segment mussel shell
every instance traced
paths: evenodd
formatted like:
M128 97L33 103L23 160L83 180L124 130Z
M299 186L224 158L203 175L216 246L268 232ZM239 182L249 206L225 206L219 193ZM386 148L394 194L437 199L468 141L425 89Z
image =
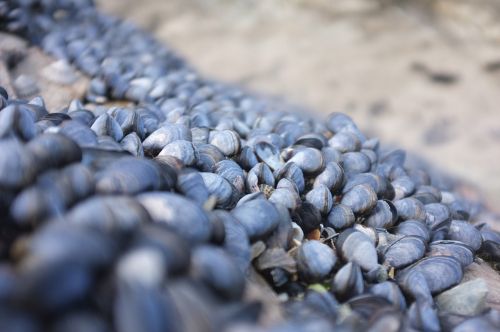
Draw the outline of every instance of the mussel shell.
M237 300L241 298L245 289L245 282L244 275L233 260L233 258L222 249L218 247L204 245L206 246L199 246L193 251L192 258L192 264L191 271L194 276L202 280L216 291L220 295L230 300Z
M430 293L435 294L439 293L459 283L463 276L463 272L461 263L456 258L448 256L434 256L424 258L412 265L400 271L397 275L397 281L402 289L411 294L415 294L417 284L416 282L417 278L423 278Z
M462 242L457 241L445 240L440 241L434 241L429 244L429 252L426 254L429 256L448 256L453 257L461 263L464 268L471 264L474 259L474 252L471 247Z
M58 132L59 133L71 139L75 142L82 147L92 147L97 145L97 136L95 132L85 125L75 120L67 121L62 123Z
M333 198L329 190L326 186L322 185L318 186L307 193L305 197L307 201L315 206L319 211L323 215L327 215L331 209L333 205Z
M195 146L198 153L198 157L196 165L199 170L206 172L213 172L216 164L220 162L225 160L224 154L215 146L211 144L200 144Z
M428 242L430 238L430 234L428 229L425 223L421 221L415 220L410 219L400 223L397 225L396 234L406 235L411 236L420 236L426 242Z
M332 227L336 230L344 229L353 225L355 221L355 216L351 208L345 205L341 204L335 204L330 211L327 218L326 225Z
M352 126L354 125L354 121L347 115L343 113L337 112L332 112L328 117L326 121L326 125L328 129L329 130L333 133L336 133L340 131L344 128L348 126Z
M305 182L303 172L301 168L293 162L289 161L282 167L274 171L274 176L277 182L284 178L289 180L293 182L297 187L299 193L303 192L305 188Z
M250 170L252 168L259 162L252 148L248 146L244 146L241 150L238 160L238 162L241 167L246 170Z
M142 246L140 247L135 247L121 255L115 266L115 278L120 282L133 283L137 283L147 287L160 287L166 278L167 271L165 258L163 256L163 252L158 248L150 246Z
M269 186L274 187L275 183L275 179L271 170L265 163L258 163L248 172L246 182L246 188L247 192L254 193L260 191L260 185L264 184Z
M395 198L393 198L397 200L412 195L415 191L415 185L412 180L409 176L403 175L405 176L400 176L395 179L391 183L395 191Z
M351 208L355 214L364 214L369 212L376 206L377 202L377 195L371 186L363 184L354 186L354 187L342 196L340 203L347 206Z
M391 281L383 281L385 282L374 284L369 288L369 292L376 295L384 297L396 307L403 311L406 309L406 301L404 296L399 287L395 282Z
M143 147L146 154L153 156L158 154L164 147L173 142L179 140L187 141L191 141L192 136L189 128L183 125L164 123L161 127L157 129L148 136L143 142Z
M292 157L286 162L292 162L296 164L305 174L313 174L318 172L322 170L324 166L323 159L321 152L314 148L305 147L301 148L296 148Z
M349 152L359 151L361 148L361 142L357 136L353 133L349 132L339 132L332 137L328 142L330 147L331 147L342 153Z
M238 154L241 146L240 139L239 135L235 131L229 130L218 130L210 132L209 143L219 148L224 155L228 156L232 156Z
M245 229L249 237L252 241L262 238L271 233L279 224L280 216L278 211L273 204L264 199L254 199L239 205L230 212L237 219L238 219Z
M245 273L250 263L251 256L251 252L249 238L243 225L230 213L224 210L215 210L210 213L210 218L217 218L223 222L225 230L225 234L223 246L227 252L229 254L233 257L240 270Z
M365 271L370 271L379 268L377 253L375 246L368 236L359 231L349 228L341 233L337 239L336 246L343 258L347 261L356 263Z
M254 150L255 148L255 153L259 160L263 162L273 170L280 169L284 163L281 158L279 153L279 149L275 146L269 143L265 142L260 142L255 145Z
M437 203L433 203L425 205L426 216L427 214L426 222L428 227L433 231L444 228L448 229L451 215L449 209L445 204Z
M144 157L144 152L143 148L142 143L138 135L134 132L132 132L124 137L121 141L120 144L123 150L127 151L132 155L138 157Z
M295 212L292 216L292 220L301 227L304 232L308 233L315 229L319 228L322 221L322 217L319 210L312 204L307 201L303 201L299 209L295 211Z
M97 117L90 128L92 130L96 133L97 136L104 136L106 135L112 137L115 141L119 141L123 138L124 134L120 126L115 119L110 116L106 113L104 113Z
M232 160L222 160L215 165L214 172L224 178L238 190L241 194L245 192L245 176L241 167L237 163Z
M10 190L17 190L27 185L33 181L36 175L38 168L36 164L37 159L29 149L21 143L13 138L9 140L0 140L0 161L0 188Z
M154 221L164 223L181 236L191 241L198 242L206 241L210 238L211 230L210 222L205 212L197 205L192 201L184 197L177 194L165 192L148 192L137 196L138 200L151 216Z
M481 246L483 241L481 235L480 231L478 230L472 225L465 221L459 220L452 220L448 231L447 238L451 240L461 241L471 247L473 251L477 251Z
M43 134L38 136L26 145L27 149L32 153L35 159L35 164L38 172L40 172L52 168L57 168L73 162L79 162L82 158L82 152L80 147L72 140L61 134Z
M388 228L394 225L398 218L397 210L392 202L388 200L379 200L376 205L371 214L367 216L364 222L365 225L376 228Z
M27 141L31 139L35 136L35 126L34 119L32 115L26 108L19 105L13 104L1 109L0 116L0 138L18 138L22 140Z
M160 223L142 223L135 234L131 244L132 247L139 248L154 248L160 252L167 272L169 276L175 276L184 274L188 269L190 265L191 253L190 243L182 237L173 232L167 225Z
M360 152L347 152L342 155L342 166L345 173L348 178L353 175L370 171L371 167L371 161L369 157L365 154Z
M303 280L312 283L322 280L331 272L337 260L336 254L330 247L315 240L311 240L306 242L305 242L299 247L296 258L299 274Z
M129 332L142 330L145 331L171 331L179 328L177 319L175 319L175 310L171 302L160 292L155 288L150 287L137 283L122 283L118 284L113 305L113 310L114 326L118 332Z
M160 151L159 156L172 156L182 161L183 165L188 166L195 165L199 157L197 150L191 142L184 140L177 140L168 144Z
M361 295L364 290L364 282L362 273L360 267L355 263L350 262L345 265L336 273L332 282L332 286L331 288L337 298L343 301L348 299L354 296Z
M389 265L397 269L402 268L415 262L424 256L426 249L426 243L421 237L415 236L405 236L400 239L393 242L387 246L384 250L382 254L384 259L384 263Z
M424 221L426 220L425 206L417 199L411 197L407 197L393 202L397 210L399 218L402 220L407 220L411 219L415 220Z
M175 183L175 179L165 178L166 175L161 169L159 165L151 160L132 157L123 157L113 162L103 170L96 174L96 189L98 193L105 194L127 194L131 195L146 191L170 189L169 185Z
M101 230L109 232L122 233L127 233L131 232L137 228L139 224L150 221L150 217L147 211L133 198L126 196L101 196L97 195L89 198L75 205L64 217L67 222L84 227Z
M239 195L235 187L231 184L224 178L218 174L206 172L199 172L207 189L210 195L212 195L216 198L217 206L220 208L232 208L236 203L239 197Z
M330 191L335 192L339 189L343 182L344 177L344 173L342 167L338 163L332 162L326 163L326 165L324 170L315 178L313 186L315 188L321 185L325 185Z

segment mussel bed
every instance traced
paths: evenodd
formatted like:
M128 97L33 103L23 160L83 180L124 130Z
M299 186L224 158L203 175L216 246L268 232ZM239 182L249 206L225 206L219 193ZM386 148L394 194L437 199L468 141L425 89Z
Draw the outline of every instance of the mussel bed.
M452 189L434 182L428 171L409 164L403 150L388 150L375 138L366 137L347 114L333 113L321 122L290 105L202 77L179 56L130 23L99 12L91 0L0 0L0 30L19 35L59 61L50 68L61 84L74 83L73 67L92 79L85 96L60 110L47 109L43 97L17 99L0 86L0 331L313 331L338 329L342 331L411 331L470 330L495 331L500 329L500 312L485 305L486 287L483 281L472 282L470 287L460 286L465 270L479 255L493 261L500 261L500 235L479 219L480 209ZM25 98L38 94L36 83L25 77L14 84L16 95ZM130 106L112 106L113 101L130 101Z

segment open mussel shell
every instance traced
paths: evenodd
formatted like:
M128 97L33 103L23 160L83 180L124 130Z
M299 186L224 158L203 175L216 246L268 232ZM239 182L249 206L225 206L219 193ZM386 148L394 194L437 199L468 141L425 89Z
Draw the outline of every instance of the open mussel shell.
M210 236L211 230L210 222L205 212L197 205L192 201L182 196L173 193L163 192L147 192L137 196L138 201L147 210L153 221L163 223L167 225L181 236L189 240L197 242L202 242L208 240Z
M288 162L282 167L278 169L273 173L275 178L278 182L284 178L289 180L295 184L297 188L299 193L303 192L305 188L305 181L302 169L292 161Z
M271 170L265 163L258 163L248 172L246 180L246 191L252 193L260 191L260 185L266 185L274 187L275 183L275 179Z
M407 293L418 299L430 300L430 294L437 294L459 283L463 276L462 264L456 258L448 256L435 256L422 259L416 263L404 269L397 273L396 279L401 288Z
M415 262L424 256L426 249L426 243L421 237L415 236L405 236L386 246L382 251L382 255L384 260L384 264L391 266L397 269L402 268Z
M350 207L342 204L334 204L329 213L327 218L326 225L332 227L336 230L341 230L349 227L353 225L355 221L355 217L354 213Z
M273 170L280 169L284 163L280 156L279 149L275 146L269 143L265 142L259 142L254 146L255 153L259 160L263 162L267 165Z
M332 270L337 260L335 252L328 246L316 240L311 240L303 243L298 249L296 258L299 275L305 281L311 283L317 282L328 276Z
M434 241L429 244L429 250L427 254L429 256L448 256L453 257L461 263L464 268L472 263L474 259L474 252L471 247L462 242L458 241L446 240L442 240L440 241Z
M362 273L360 267L355 263L349 262L336 272L331 284L331 288L334 293L338 299L344 301L350 298L355 296L360 295L364 292L364 282Z

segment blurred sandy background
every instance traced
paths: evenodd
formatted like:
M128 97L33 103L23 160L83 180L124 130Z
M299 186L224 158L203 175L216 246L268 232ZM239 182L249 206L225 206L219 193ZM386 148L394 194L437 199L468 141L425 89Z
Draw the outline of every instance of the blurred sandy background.
M336 111L348 112L366 132L418 154L447 172L478 186L491 203L500 202L500 99L500 1L494 0L257 0L164 0L99 0L99 5L108 12L130 19L168 43L203 73L211 77L243 85L255 91L283 96L293 102L303 105L320 114Z

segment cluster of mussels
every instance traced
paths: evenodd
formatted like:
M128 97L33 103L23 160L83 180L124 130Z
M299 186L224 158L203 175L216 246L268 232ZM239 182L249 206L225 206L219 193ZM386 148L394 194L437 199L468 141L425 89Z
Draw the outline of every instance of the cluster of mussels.
M406 168L404 151L383 152L377 139L367 139L348 116L334 112L323 122L282 109L278 105L235 88L202 78L172 52L135 27L98 12L89 0L0 1L0 28L19 34L93 78L83 104L75 100L63 110L48 112L41 96L28 101L12 98L0 87L0 331L9 331L269 331L362 330L382 331L499 330L500 312L484 308L484 294L473 285L451 289L451 305L438 306L444 291L460 283L465 269L480 252L495 260L500 259L500 234L483 224L474 226L470 205L456 194L433 185L426 171ZM247 295L255 284L266 290L274 290L283 318L262 327L263 302ZM135 107L104 106L108 100L135 101Z

